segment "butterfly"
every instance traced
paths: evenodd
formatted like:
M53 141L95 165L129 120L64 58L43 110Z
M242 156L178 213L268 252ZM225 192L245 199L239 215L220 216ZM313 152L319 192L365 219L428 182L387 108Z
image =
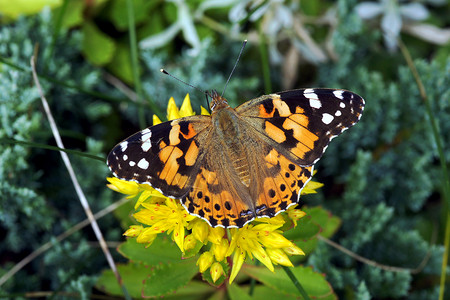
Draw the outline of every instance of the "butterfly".
M246 102L235 108L230 107L226 99L215 91L211 91L210 116L200 115L185 117L153 126L136 133L114 147L108 156L107 163L112 173L118 178L143 184L148 184L170 198L179 199L188 212L205 220L213 227L241 227L258 217L272 217L298 203L301 190L312 177L314 165L321 157L332 139L354 125L360 120L365 104L363 98L353 92L337 89L297 89L262 96Z

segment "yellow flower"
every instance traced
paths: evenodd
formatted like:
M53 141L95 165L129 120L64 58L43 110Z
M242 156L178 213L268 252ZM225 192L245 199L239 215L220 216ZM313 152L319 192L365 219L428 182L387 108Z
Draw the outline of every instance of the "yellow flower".
M285 254L291 254L300 255L305 253L292 251L289 253L284 251L285 248L294 249L295 245L284 237L279 229L282 225L265 224L264 223L256 225L249 224L240 229L232 229L230 230L232 238L227 254L227 256L231 255L234 251L233 265L229 281L231 283L239 271L246 257L254 258L253 256L266 266L269 270L274 271L273 263L280 264L288 266L292 265L291 263Z
M132 216L139 222L152 227L146 228L149 234L157 234L165 232L169 234L173 233L172 238L176 243L182 252L184 252L184 240L185 228L190 221L196 218L188 214L187 212L181 204L172 199L167 198L164 205L156 204L142 203L143 208Z
M247 258L256 258L270 270L274 272L274 265L293 266L288 256L305 254L300 248L284 237L281 228L285 229L286 218L290 218L296 227L297 221L305 215L303 211L291 207L284 213L271 218L259 218L241 228L234 228L227 230L221 227L212 228L203 220L189 214L179 201L166 197L149 185L112 178L106 178L109 182L108 187L118 192L126 194L128 199L139 196L136 200L134 218L141 224L131 226L123 235L132 238L136 238L137 242L150 246L157 236L162 233L169 234L182 252L195 249L199 242L205 246L201 248L202 253L196 261L200 272L205 272L208 268L215 283L222 275L226 275L222 264L226 264L232 261L232 267L229 276L229 283L233 282ZM167 110L167 119L171 120L181 117L196 115L191 106L189 95L187 94L180 109L176 106L174 98L170 98ZM310 180L300 194L316 193L314 191L323 185ZM154 125L162 122L155 114L152 119ZM201 113L209 116L209 112L201 106Z

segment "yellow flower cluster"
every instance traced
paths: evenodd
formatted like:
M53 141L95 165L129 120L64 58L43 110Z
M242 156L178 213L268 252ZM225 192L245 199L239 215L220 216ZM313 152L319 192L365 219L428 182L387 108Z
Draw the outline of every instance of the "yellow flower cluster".
M229 279L230 284L234 280L247 257L251 259L256 258L270 270L274 272L274 265L293 266L287 255L304 255L303 251L293 243L284 237L280 229L289 218L296 227L297 221L306 214L302 211L291 207L284 213L272 218L259 218L241 228L234 228L227 230L221 227L212 228L203 220L189 214L179 201L166 197L148 185L134 182L121 180L117 178L106 178L111 183L107 186L116 191L128 195L127 198L138 197L135 206L137 212L133 215L136 220L143 225L132 225L123 235L130 237L135 237L137 242L149 245L154 241L158 234L165 233L171 236L182 253L195 248L201 243L203 252L199 257L197 263L200 272L204 272L209 269L214 283L224 274L223 264L227 264L227 258L232 256L233 263ZM174 99L170 99L168 107L168 120L194 114L190 102L189 95L187 95L180 109L176 107ZM310 181L302 191L302 194L313 193L322 184ZM158 117L154 116L154 124L161 122ZM208 113L202 106L202 114Z

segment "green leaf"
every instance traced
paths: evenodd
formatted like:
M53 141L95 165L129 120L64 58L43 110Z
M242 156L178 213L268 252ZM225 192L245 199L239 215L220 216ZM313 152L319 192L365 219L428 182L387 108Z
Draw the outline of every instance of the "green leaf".
M136 239L132 238L127 239L127 241L119 246L118 250L122 255L131 260L135 262L140 262L146 265L152 266L160 264L174 263L180 261L181 257L181 253L179 249L174 242L165 237L158 236L150 246L146 248L145 244L140 244L136 242Z
M164 300L170 299L171 300L179 299L182 300L189 300L206 299L217 290L214 287L209 285L206 283L198 281L191 281L185 286L179 289L173 294L164 296Z
M320 226L321 230L320 234L325 237L329 238L335 233L341 224L341 222L339 218L333 215L328 211L323 208L324 207L316 206L318 207L306 208L304 210L312 219L312 221Z
M129 293L134 298L141 298L143 290L144 284L150 273L152 273L149 268L141 264L130 263L125 265L118 264L118 270ZM178 289L175 294L165 295L163 299L173 299L171 300L179 299L188 300L203 299L212 294L216 289L206 283L198 281L191 281L186 285ZM96 283L97 288L110 295L123 295L122 290L118 284L116 279L111 270L104 270Z
M307 215L297 221L297 225L296 227L289 230L284 233L284 236L288 239L296 241L297 240L308 240L315 237L320 231L320 226L316 223L313 221L312 216L308 215Z
M110 62L113 58L116 48L114 40L102 32L91 22L84 22L82 29L84 36L82 46L82 51L88 60L95 65L102 66Z
M342 222L340 218L336 216L331 216L323 229L322 233L321 231L321 236L328 238L329 238L335 234L339 228L341 226Z
M305 208L304 211L308 214L298 221L298 226L290 230L285 233L285 237L292 240L296 241L301 240L305 241L309 239L314 238L319 234L327 238L332 236L337 230L341 224L341 222L339 218L331 215L331 213L321 207L315 207L311 208Z
M61 25L65 28L69 28L74 27L83 23L83 12L85 5L84 1L80 0L72 0L67 3L67 7L65 11L63 16ZM59 7L54 10L53 15L56 16L60 13L61 7Z
M329 283L325 279L324 275L317 273L310 267L299 266L291 269L297 279L311 298L317 298L330 300L333 299L337 299L337 297ZM245 265L242 269L242 271L269 287L288 295L299 297L299 292L286 274L282 270L278 268L273 272L264 267L258 267Z
M247 292L242 289L236 284L232 284L227 286L227 289L230 300L250 300L254 298L250 296L249 296ZM274 298L270 298L266 297L265 299L276 299Z
M252 296L252 299L257 300L262 299L260 300L272 299L295 300L299 300L298 295L293 296L289 295L287 295L276 290L263 285L257 285L254 290L254 292Z
M157 297L165 295L174 291L186 285L198 272L195 259L187 259L185 260L181 260L177 263L171 263L167 265L160 265L152 270L150 274L144 283L143 294L146 297Z
M130 295L131 296L140 298L142 292L143 282L147 277L149 273L149 269L139 264L130 263L125 265L120 264L116 265L126 288ZM97 288L111 295L123 295L122 290L117 281L112 271L109 269L103 271L96 284Z
M113 0L111 4L108 12L110 19L113 23L116 28L121 31L127 31L128 29L127 0ZM149 10L160 3L157 1L133 0L133 6L135 25L145 21L149 18Z
M28 15L37 13L41 11L44 7L48 6L52 8L60 6L62 4L62 0L36 0L32 1L26 0L16 0L14 1L0 1L0 12L4 15L10 17L14 19L23 14Z
M129 84L133 84L133 78L131 64L131 57L130 50L128 47L128 45L118 44L116 50L115 55L107 66L108 70L110 70L114 75L118 77L122 80Z

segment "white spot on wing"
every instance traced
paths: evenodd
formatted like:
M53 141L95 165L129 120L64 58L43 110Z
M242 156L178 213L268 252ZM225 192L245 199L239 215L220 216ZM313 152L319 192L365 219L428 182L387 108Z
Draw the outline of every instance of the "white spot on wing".
M123 152L127 149L128 145L128 143L129 142L125 141L120 144L121 150Z
M126 161L128 159L128 155L124 154L123 156L123 160Z
M305 89L304 91L304 95L308 100L309 98L309 103L311 107L317 109L321 108L321 103L318 96L314 91L313 89Z
M320 107L321 109L321 102L319 100L313 99L309 99L310 106L313 108L319 109Z
M141 146L141 147L144 152L147 152L151 147L151 143L150 139L148 139L144 141L143 142Z
M133 167L137 164L133 161L130 161L129 164L132 168Z
M142 142L145 142L151 138L152 134L151 130L147 128L147 129L142 130L141 133L142 134L141 139Z
M149 162L144 158L143 158L138 162L137 166L142 169L147 169L149 165Z
M338 117L342 115L342 112L339 110L338 109L335 113L335 116Z
M328 125L329 124L333 121L334 117L331 115L327 113L324 113L322 116L322 122Z
M341 90L335 90L337 91L333 91L333 93L335 97L341 99L341 100L345 99L343 97L343 92L345 91Z

